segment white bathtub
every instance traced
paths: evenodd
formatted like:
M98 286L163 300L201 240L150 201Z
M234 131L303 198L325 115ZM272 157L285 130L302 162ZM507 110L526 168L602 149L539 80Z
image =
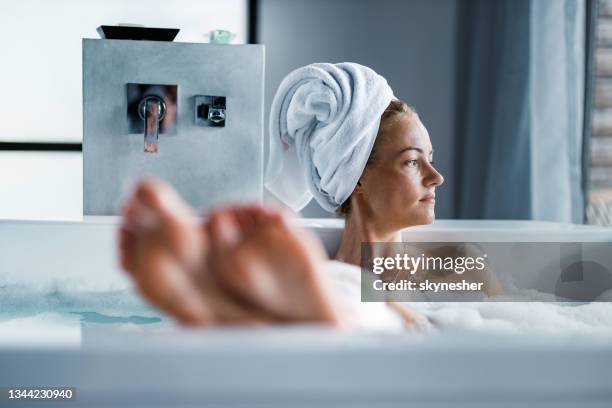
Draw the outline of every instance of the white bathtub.
M448 330L440 332L390 334L333 332L322 328L300 327L253 330L235 329L188 331L164 324L142 325L85 324L54 330L52 325L24 333L16 326L13 338L0 338L0 386L76 386L78 406L284 406L406 406L408 402L429 407L486 406L612 407L612 337L599 337L575 333L564 335L526 332L505 334L477 331ZM116 265L115 238L118 218L94 217L79 221L0 221L0 286L20 285L27 287L54 282L68 281L102 291L129 288L130 283ZM405 239L424 241L612 242L612 229L525 221L442 221L430 226L414 228L405 232ZM339 220L298 220L299 224L311 228L318 233L330 253L336 249L342 224Z
M48 221L0 220L0 247L2 251L0 258L0 279L16 282L37 282L58 276L83 280L96 285L100 288L108 286L114 287L129 286L129 281L119 269L116 252L116 233L119 217L97 217L84 217L83 221ZM612 242L612 228L533 221L444 220L439 220L433 225L410 228L403 232L404 239L413 241L474 242L588 242ZM343 219L297 219L296 224L312 229L320 237L330 255L336 253L343 225Z

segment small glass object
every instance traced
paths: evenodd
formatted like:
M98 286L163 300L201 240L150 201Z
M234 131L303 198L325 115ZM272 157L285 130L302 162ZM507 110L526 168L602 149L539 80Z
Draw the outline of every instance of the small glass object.
M210 43L219 44L228 44L237 36L232 32L225 30L219 29L217 30L213 30L209 32L209 39Z

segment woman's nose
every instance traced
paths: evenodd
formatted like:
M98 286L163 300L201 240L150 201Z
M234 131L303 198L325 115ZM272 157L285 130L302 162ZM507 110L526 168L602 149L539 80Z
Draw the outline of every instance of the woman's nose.
M425 186L429 187L432 186L438 186L444 183L444 178L441 173L436 170L432 165L429 165L430 169L430 172L424 181Z

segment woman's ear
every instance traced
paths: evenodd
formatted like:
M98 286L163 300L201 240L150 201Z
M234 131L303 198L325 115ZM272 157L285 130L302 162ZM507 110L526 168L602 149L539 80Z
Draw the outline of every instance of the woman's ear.
M356 185L353 192L361 194L363 193L365 188L366 188L368 175L368 168L366 165L366 167L360 176Z
M361 193L362 189L362 184L361 180L359 180L356 185L354 190L356 194L357 193Z

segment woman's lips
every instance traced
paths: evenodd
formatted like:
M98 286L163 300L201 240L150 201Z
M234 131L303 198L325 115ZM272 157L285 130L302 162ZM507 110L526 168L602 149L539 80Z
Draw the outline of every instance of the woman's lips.
M422 199L418 200L421 202L428 203L432 204L435 203L435 194L430 193L430 194L425 195Z

